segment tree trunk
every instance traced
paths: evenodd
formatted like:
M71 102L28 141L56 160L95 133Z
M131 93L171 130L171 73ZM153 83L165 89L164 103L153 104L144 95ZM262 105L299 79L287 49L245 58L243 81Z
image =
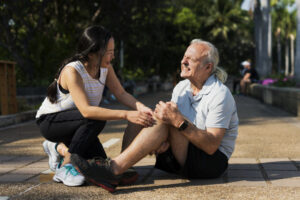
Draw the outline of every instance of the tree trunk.
M288 76L289 72L289 45L288 38L286 38L285 45L285 76Z
M262 14L262 40L263 38L262 45L262 65L259 69L258 71L262 77L266 77L270 75L271 73L271 50L272 52L271 45L272 41L271 30L271 24L270 5L270 0L261 0Z
M277 73L280 74L281 72L281 44L280 40L281 36L280 29L279 27L277 30L276 38L277 40Z
M300 84L300 0L296 0L297 12L297 28L296 45L296 57L295 72L294 70L295 75L295 79L297 82L297 84Z
M254 15L255 33L255 62L256 68L259 72L262 67L262 14L261 9L260 0L255 0L254 7Z
M291 65L291 71L290 75L293 76L294 76L294 67L295 69L294 62L294 35L291 34L290 37L290 51Z

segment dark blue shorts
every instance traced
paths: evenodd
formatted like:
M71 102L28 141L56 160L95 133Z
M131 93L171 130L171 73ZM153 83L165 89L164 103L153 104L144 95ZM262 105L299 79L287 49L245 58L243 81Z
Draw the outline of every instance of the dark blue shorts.
M228 166L228 161L227 156L222 153L222 152L218 150L212 155L206 153L191 143L189 143L188 147L188 151L186 161L182 168L176 159L173 154L170 147L166 152L157 155L155 167L162 170L167 172L181 175L187 178L216 178L222 175Z

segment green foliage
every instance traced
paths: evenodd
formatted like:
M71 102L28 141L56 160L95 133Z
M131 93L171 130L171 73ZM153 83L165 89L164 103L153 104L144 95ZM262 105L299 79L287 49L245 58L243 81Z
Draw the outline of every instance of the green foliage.
M119 48L120 41L124 41L124 61L125 65L122 71L123 77L137 80L157 74L164 78L177 72L180 67L180 62L186 48L192 39L199 38L210 41L220 50L220 65L230 73L238 73L239 62L246 59L253 59L253 24L249 13L240 9L242 0L214 0L210 1L200 0L153 0L149 1L131 0L122 1L116 0L105 1L91 0L87 1L73 0L64 1L52 0L41 0L19 1L3 0L0 4L0 15L1 19L0 28L0 59L17 60L17 82L18 86L48 85L52 81L57 69L64 59L72 55L75 51L78 38L85 27L94 24L101 24L113 33L116 43L116 48ZM114 66L118 72L119 55L116 55Z

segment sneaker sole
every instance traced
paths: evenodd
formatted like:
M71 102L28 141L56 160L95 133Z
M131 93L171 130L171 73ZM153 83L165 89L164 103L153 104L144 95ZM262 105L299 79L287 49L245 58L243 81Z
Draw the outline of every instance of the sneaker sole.
M86 180L96 185L101 187L106 190L110 192L114 192L116 189L117 183L116 185L106 182L108 181L103 180L100 178L97 180L96 180L88 175L90 174L85 173L87 168L88 168L88 165L85 165L85 163L81 163L83 162L77 157L74 158L74 156L72 153L71 157L71 161L73 165L77 171L85 176ZM82 169L80 168L83 167ZM79 164L80 163L82 164Z
M101 181L101 182L95 180L91 178L85 176L87 181L92 183L103 188L104 189L110 192L115 192L116 188L116 185L113 185L102 180ZM77 166L75 166L75 168L79 173L83 174Z
M61 183L61 181L64 185L72 187L80 186L84 184L84 180L82 183L78 184L71 183L63 180L55 175L53 178L53 182L54 181L58 183Z
M138 174L135 175L129 178L122 178L119 184L119 185L123 185L121 186L126 185L131 185L136 182L139 176Z

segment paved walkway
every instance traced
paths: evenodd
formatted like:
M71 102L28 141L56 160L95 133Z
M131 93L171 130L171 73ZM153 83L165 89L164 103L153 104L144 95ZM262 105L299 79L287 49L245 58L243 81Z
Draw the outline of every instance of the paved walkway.
M48 168L48 160L41 146L43 139L40 135L38 129L33 121L12 127L0 129L0 200L7 199L87 199L100 199L104 198L113 199L138 199L142 198L165 199L280 199L300 199L300 193L300 139L300 121L295 117L279 109L265 105L254 99L243 96L235 96L240 118L239 135L235 151L231 159L227 172L220 178L208 180L189 180L152 168L156 158L148 156L135 165L140 175L136 184L131 186L119 187L115 194L111 194L95 186L90 185L74 188L67 187L61 184L53 183L52 178L53 174ZM109 156L115 157L120 151L122 132L126 126L126 121L116 121L108 123L100 137ZM160 92L143 96L139 99L148 105L154 107L154 103L161 99L167 101L170 97L170 92ZM119 104L107 105L112 108L122 108Z

